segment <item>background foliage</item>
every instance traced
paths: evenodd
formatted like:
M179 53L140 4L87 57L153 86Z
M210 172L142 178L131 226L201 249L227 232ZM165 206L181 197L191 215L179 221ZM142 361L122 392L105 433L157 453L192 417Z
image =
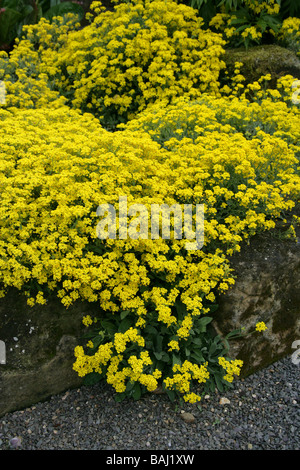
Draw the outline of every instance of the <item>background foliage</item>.
M25 25L38 23L41 17L44 17L50 20L57 15L63 15L69 12L71 12L78 15L79 19L82 20L84 16L84 3L79 1L47 0L0 0L0 50L10 50L16 38L21 36L23 26Z
M231 15L230 24L236 29L236 33L229 43L233 48L242 45L247 47L253 44L274 42L273 32L278 33L284 20L291 17L300 18L300 3L296 0L182 0L178 2L191 6L197 10L200 17L204 18L205 26L208 28L212 19L220 13ZM20 37L23 25L37 23L41 17L52 19L54 15L63 15L69 12L76 13L83 26L87 24L84 16L86 12L90 11L91 0L0 0L0 50L10 50L16 37ZM262 38L252 38L250 34L246 37L242 38L242 32L254 26L262 34ZM122 1L108 0L102 0L105 8L112 11L116 3L122 3ZM280 7L278 13L269 13L266 7L276 4ZM259 11L254 10L261 5L266 5ZM123 0L123 3L130 3L130 0Z
M188 4L197 9L199 13L203 18L207 27L218 24L216 20L222 15L225 22L224 27L217 30L225 30L225 35L228 40L228 47L234 47L245 46L246 48L252 45L273 43L277 41L277 36L285 19L291 17L299 17L300 13L300 3L296 0L222 0L218 1L210 0L188 0Z

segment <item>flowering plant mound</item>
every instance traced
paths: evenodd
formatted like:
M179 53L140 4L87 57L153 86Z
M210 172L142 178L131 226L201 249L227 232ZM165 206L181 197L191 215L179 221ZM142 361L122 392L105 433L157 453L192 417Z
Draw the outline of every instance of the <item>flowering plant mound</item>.
M194 381L206 387L223 389L239 373L242 363L227 357L227 343L211 333L210 326L216 306L216 294L226 291L235 282L229 258L249 236L275 227L276 220L295 207L299 200L299 110L292 96L293 77L282 77L274 91L267 88L268 77L244 87L238 66L229 86L218 84L223 41L219 35L202 30L202 23L193 9L169 0L136 0L132 3L119 3L113 12L103 11L98 2L93 5L95 16L89 26L80 30L73 17L57 18L50 24L46 19L26 28L25 35L9 56L2 52L0 60L0 80L4 80L6 102L0 109L0 130L1 148L0 171L1 204L0 213L0 296L11 286L23 291L29 305L46 303L49 294L56 294L66 308L78 299L99 303L99 318L83 317L88 327L88 341L76 346L74 368L80 376L90 379L104 377L122 399L126 396L140 397L143 392L155 390L160 382L172 399L179 392L187 402L197 402L201 396L191 388ZM130 227L136 227L135 237L120 236L121 224L116 225L116 237L100 238L98 206L112 205L121 213L120 198L125 196L129 207L136 205L149 216L152 206L204 206L204 238L202 249L189 249L183 235L175 237L175 216L171 222L171 237L152 237L148 220L146 235L141 229L142 221L130 212ZM101 124L108 126L120 123L115 132L108 132ZM190 225L198 222L194 212ZM257 332L265 329L260 322Z
M37 25L29 25L23 27L23 40L16 39L16 44L12 51L8 54L4 51L0 51L0 79L5 82L7 93L5 107L28 108L36 108L45 106L54 107L60 107L66 102L66 98L59 95L58 91L55 87L55 75L59 72L53 63L53 59L55 55L64 43L69 32L78 27L77 18L71 14L67 14L64 18L60 17L54 18L51 23L43 17Z
M149 104L164 97L170 101L175 97L186 95L195 98L205 91L217 92L219 71L226 65L221 59L225 42L220 35L202 29L202 20L193 8L179 4L172 0L132 0L134 1L117 4L113 11L105 11L100 2L94 2L91 7L94 15L90 14L91 24L82 29L71 19L71 15L63 19L56 18L52 24L44 18L36 25L31 25L24 28L24 36L9 58L0 63L0 79L9 81L8 92L12 91L18 104L28 107L25 97L22 104L16 86L16 75L20 87L28 91L30 103L41 100L41 95L52 100L51 96L56 92L67 99L68 104L83 111L90 111L108 125L126 121ZM35 99L35 93L29 93L28 88L35 86L40 90ZM4 72L1 78L1 67Z
M0 111L2 152L0 173L1 195L0 225L1 231L0 255L2 296L10 285L27 294L29 305L46 302L49 293L54 292L68 308L77 298L99 303L101 313L97 321L85 317L85 323L94 327L88 343L76 347L74 368L81 377L105 377L120 395L138 397L145 391L154 391L160 380L171 397L179 391L187 401L196 402L200 396L191 389L193 381L212 387L230 384L233 374L238 374L242 364L226 357L226 350L219 337L209 338L208 330L215 307L215 293L226 291L235 281L230 265L230 255L239 250L242 242L253 234L274 227L276 219L293 208L299 199L299 110L281 99L267 95L257 100L231 96L216 98L207 94L197 101L182 98L166 107L155 104L114 133L107 132L91 114L83 114L67 107L30 109L4 109ZM102 240L97 237L97 207L102 203L117 204L121 195L127 195L128 205L139 203L150 209L151 204L205 204L204 243L202 250L186 250L187 239L121 238Z

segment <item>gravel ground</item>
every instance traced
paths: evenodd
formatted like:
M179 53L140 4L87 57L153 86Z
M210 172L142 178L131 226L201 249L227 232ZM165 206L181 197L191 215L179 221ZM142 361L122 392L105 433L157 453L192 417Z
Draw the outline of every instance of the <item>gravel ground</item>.
M294 364L289 356L259 372L242 380L235 381L234 388L223 394L217 393L210 396L206 395L197 406L180 402L171 403L165 395L149 394L137 402L127 400L120 403L115 402L111 388L105 383L82 387L53 397L46 402L39 403L27 409L7 414L0 418L0 450L16 449L23 450L84 450L127 451L140 451L243 450L299 450L300 425L299 420L299 388L300 364Z

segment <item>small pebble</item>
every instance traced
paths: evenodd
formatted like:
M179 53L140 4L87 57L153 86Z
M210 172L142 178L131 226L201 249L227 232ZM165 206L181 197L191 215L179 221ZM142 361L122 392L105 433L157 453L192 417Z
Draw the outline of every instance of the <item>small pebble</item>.
M230 400L228 398L224 397L222 397L219 402L221 405L230 404Z
M195 420L195 416L191 413L187 412L183 412L182 414L181 412L181 416L183 420L187 423L194 423L196 419Z

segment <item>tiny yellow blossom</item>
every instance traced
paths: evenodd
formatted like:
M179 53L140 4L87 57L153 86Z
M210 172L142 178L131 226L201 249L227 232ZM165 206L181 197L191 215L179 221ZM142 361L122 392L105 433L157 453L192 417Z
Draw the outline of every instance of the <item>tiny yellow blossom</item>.
M264 322L258 322L256 325L256 331L260 332L266 330L267 328L267 327Z
M93 321L90 315L87 315L83 317L82 322L85 326L89 326L93 324Z

